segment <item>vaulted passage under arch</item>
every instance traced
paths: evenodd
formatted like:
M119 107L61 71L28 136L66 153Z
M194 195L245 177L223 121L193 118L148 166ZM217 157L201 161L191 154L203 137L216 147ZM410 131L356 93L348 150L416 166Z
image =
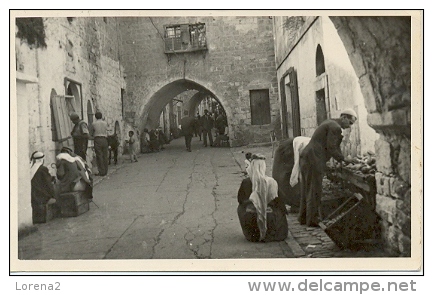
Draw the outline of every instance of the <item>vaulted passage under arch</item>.
M211 97L218 101L223 108L224 107L220 100L208 89L201 85L193 81L184 79L179 79L164 86L154 93L144 108L144 111L140 119L140 129L146 128L151 129L158 127L160 120L160 116L166 105L172 101L175 97L184 92L192 90L196 90L197 91L189 100L184 107L185 110L188 110L191 115L194 115L194 111L202 100L207 97Z

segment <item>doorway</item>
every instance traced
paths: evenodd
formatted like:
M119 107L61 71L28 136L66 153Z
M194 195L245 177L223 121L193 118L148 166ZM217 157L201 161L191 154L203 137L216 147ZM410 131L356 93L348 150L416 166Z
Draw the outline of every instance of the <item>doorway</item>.
M316 91L316 111L317 125L319 126L323 121L327 119L326 101L325 90L326 89L321 89L318 91Z

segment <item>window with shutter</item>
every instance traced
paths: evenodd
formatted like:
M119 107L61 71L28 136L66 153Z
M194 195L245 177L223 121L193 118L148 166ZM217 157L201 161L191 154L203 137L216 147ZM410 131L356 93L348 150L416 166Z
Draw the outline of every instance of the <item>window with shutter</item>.
M51 97L52 117L55 125L53 129L56 133L56 141L60 143L64 146L73 147L73 142L70 134L72 130L73 124L70 119L67 107L66 102L65 96L56 95Z
M250 90L250 96L251 118L251 125L263 125L271 123L270 102L269 97L269 89L262 89L260 90Z
M206 41L206 28L204 23L198 23L194 24L190 24L168 25L164 26L165 32L165 39L164 37L165 45L165 53L174 53L185 52L200 51L207 50Z

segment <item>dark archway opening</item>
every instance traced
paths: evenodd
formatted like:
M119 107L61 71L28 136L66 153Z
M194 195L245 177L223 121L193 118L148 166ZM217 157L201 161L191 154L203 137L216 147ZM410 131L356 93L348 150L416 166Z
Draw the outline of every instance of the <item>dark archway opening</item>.
M316 55L316 76L319 76L325 72L325 66L324 55L322 49L320 45L317 46Z
M177 127L184 110L188 111L190 115L202 114L202 108L205 104L209 111L227 113L221 101L217 98L215 94L203 86L193 81L181 79L172 82L164 86L156 92L153 95L145 107L140 122L140 130L146 128L150 130L160 127L166 130ZM161 126L162 123L170 126Z

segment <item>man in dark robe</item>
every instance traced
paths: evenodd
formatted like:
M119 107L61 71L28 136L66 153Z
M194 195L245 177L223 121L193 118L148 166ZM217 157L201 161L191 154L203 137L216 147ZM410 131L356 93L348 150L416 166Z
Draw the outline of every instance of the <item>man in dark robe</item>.
M49 204L55 203L55 193L54 186L52 182L52 177L49 172L47 167L43 166L44 160L44 153L36 151L32 154L31 159L31 199L32 213L33 223L45 222L46 205Z
M182 134L184 135L185 141L186 150L191 153L191 143L195 128L196 122L195 118L191 117L188 115L188 111L184 111L184 116L181 120L181 126Z
M291 206L290 212L299 212L300 200L300 186L298 183L294 188L290 184L290 178L292 171L294 163L293 138L291 138L281 141L275 153L273 163L272 173L272 177L277 181L278 185L278 194L284 203Z
M326 162L332 157L339 162L343 161L350 162L350 160L344 157L341 151L340 145L343 138L342 129L346 129L353 125L357 119L356 113L351 109L347 109L341 113L340 118L336 119L325 120L315 131L312 136L310 141L300 154L300 169L301 197L299 217L298 219L300 223L309 226L317 227L319 222L323 217L321 213L322 183L326 168Z
M209 137L209 142L212 147L213 143L212 129L214 126L214 120L211 115L210 115L208 110L204 110L204 116L201 117L202 124L203 128L203 144L206 148L207 146L207 140Z

